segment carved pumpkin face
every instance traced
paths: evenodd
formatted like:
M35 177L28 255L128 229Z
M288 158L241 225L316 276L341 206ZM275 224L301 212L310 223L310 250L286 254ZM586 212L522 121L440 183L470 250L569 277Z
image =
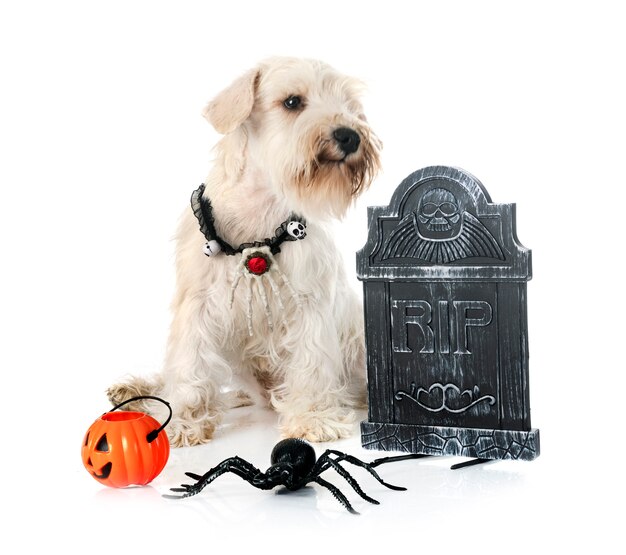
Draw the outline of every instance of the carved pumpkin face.
M144 485L150 482L162 471L169 457L169 442L165 432L160 432L152 442L148 442L147 435L160 427L159 422L145 413L126 411L106 412L92 424L85 436L82 448L82 460L86 469L96 480L105 485L113 487L125 487L129 485Z

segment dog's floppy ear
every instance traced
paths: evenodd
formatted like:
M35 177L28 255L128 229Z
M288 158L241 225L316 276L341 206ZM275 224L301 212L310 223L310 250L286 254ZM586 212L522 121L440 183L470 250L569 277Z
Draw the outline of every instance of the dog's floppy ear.
M226 134L234 130L247 119L253 108L256 86L259 74L259 69L254 69L249 71L237 79L226 89L217 95L205 108L203 112L204 116L219 133Z

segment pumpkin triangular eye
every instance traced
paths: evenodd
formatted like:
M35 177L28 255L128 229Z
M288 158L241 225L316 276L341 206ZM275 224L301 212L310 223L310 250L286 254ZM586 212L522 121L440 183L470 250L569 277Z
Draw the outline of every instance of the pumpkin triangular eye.
M109 452L109 445L108 445L106 433L102 435L102 436L99 440L95 448L98 451L105 452Z
M89 431L88 431L85 437L85 440L84 445L87 446L88 444L89 437L90 435Z

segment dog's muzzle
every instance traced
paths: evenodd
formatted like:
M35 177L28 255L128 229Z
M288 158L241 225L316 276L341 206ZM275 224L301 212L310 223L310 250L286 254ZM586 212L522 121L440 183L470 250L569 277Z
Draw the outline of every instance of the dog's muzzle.
M358 133L352 129L345 127L334 129L333 135L334 139L345 156L347 156L357 151L360 145L361 139Z

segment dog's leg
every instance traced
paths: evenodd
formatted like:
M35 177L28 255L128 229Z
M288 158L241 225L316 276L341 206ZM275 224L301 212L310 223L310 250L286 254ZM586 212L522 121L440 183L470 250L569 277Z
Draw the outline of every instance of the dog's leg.
M339 321L338 326L340 330L340 348L343 355L343 361L345 372L347 376L347 386L345 400L347 405L356 409L362 409L367 408L366 354L364 332L364 320L362 303L356 293L347 286L344 293L340 296L346 304L342 306L336 307L336 314Z
M220 390L231 381L231 367L223 355L227 326L226 322L218 321L217 316L220 312L203 293L187 295L175 309L163 374L163 395L171 404L174 415L168 427L168 434L174 446L189 446L204 443L212 438L213 433L226 407L226 399ZM216 302L223 302L222 297Z
M355 406L354 399L350 397L347 374L341 349L340 334L332 321L328 322L327 313L308 306L298 326L293 326L283 341L284 365L280 372L283 378L282 384L272 391L272 403L280 416L281 433L286 437L299 437L315 442L329 441L352 435L354 426L355 416L349 405Z
M174 314L163 371L151 381L143 378L133 378L109 388L108 393L111 402L116 403L137 395L157 395L170 403L173 413L172 421L165 427L173 447L197 445L210 440L224 410L228 399L222 397L221 388L229 382L231 373L229 364L221 354L224 341L224 325L211 319L205 295L197 294L186 296L174 309ZM148 411L158 419L166 416L166 411L147 400L136 405L137 410L152 409Z
M160 376L157 375L150 378L135 376L127 376L125 380L109 387L106 392L108 398L112 405L116 406L134 397L150 395L154 396L159 395L162 386ZM151 414L155 406L152 401L144 400L131 402L123 406L123 410L136 411Z

